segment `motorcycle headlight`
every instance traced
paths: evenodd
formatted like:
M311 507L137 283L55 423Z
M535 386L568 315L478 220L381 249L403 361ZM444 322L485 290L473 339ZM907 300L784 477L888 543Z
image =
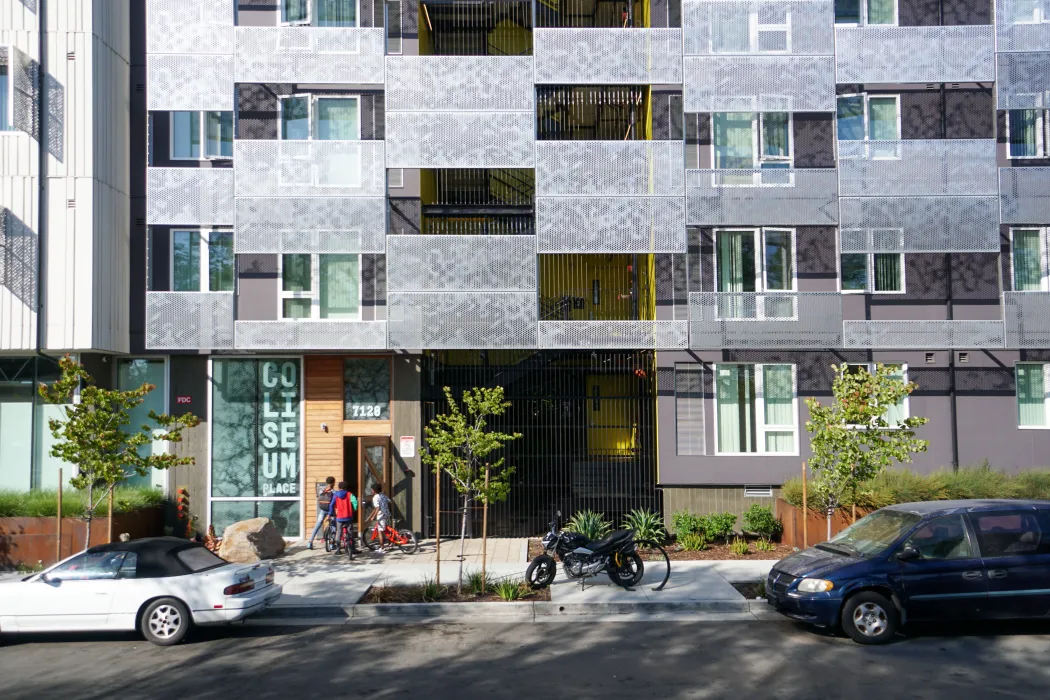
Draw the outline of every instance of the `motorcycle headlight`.
M804 578L799 583L797 590L802 593L813 593L826 592L832 590L834 586L833 582L828 580L812 578Z

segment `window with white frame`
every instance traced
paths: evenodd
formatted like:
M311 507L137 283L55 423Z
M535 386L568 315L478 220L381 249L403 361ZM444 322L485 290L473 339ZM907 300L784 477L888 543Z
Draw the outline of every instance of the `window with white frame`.
M188 292L230 292L234 290L234 266L233 233L229 231L176 229L171 232L170 243L171 291Z
M1050 3L1046 0L1008 0L1001 5L1005 20L1012 24L1037 24L1050 22Z
M791 294L779 294L796 290L795 247L795 230L765 227L744 229L715 229L715 276L719 298L719 318L792 318L795 314L795 299Z
M1050 287L1048 283L1047 229L1043 227L1016 227L1010 229L1011 245L1011 275L1013 291L1047 291Z
M360 120L360 100L358 96L321 97L307 94L281 97L280 135L282 140L329 140L352 141L361 139Z
M233 112L217 112L177 111L171 113L170 136L170 152L172 160L230 159L233 155Z
M728 112L713 114L712 119L715 168L721 170L770 170L789 169L793 164L792 117L789 112ZM747 173L738 175L723 173L717 182L722 185L737 185L790 184L791 173Z
M1047 134L1047 109L1028 109L1026 110L1008 110L1007 117L1008 156L1012 159L1043 158L1050 156Z
M718 454L798 454L798 417L795 369L793 365L779 364L719 364L715 366L716 402L716 434Z
M279 4L280 20L282 24L291 25L309 25L321 27L357 27L359 14L358 0L280 0Z
M283 254L281 258L281 297L282 317L286 319L326 319L359 320L361 303L360 266L360 256L356 254Z
M909 399L907 395L896 404L887 408L882 417L888 427L895 428L900 426L910 415ZM892 378L907 383L907 364L886 364L885 366ZM864 364L848 364L843 368L846 373L868 372L874 374L876 370L876 363L868 363Z
M6 56L8 55L1 46L0 48L0 132L12 130L13 114L12 116L13 105L13 101L11 97L11 81L9 75L9 69Z
M756 7L740 3L714 3L709 6L711 15L710 22L710 52L718 54L789 53L791 49L791 8L788 4L766 3Z
M835 23L841 25L894 25L898 24L897 0L835 0L834 4L835 12Z
M890 293L903 293L905 289L904 270L904 257L902 253L845 253L840 255L840 268L841 290L845 292Z
M1018 412L1018 424L1020 428L1049 428L1047 418L1050 413L1047 407L1050 402L1050 394L1046 391L1050 385L1050 363L1030 363L1016 363L1015 368L1016 392Z
M840 158L900 158L899 141L901 137L900 95L883 95L853 94L838 96L837 102L836 127ZM844 144L840 142L865 142Z

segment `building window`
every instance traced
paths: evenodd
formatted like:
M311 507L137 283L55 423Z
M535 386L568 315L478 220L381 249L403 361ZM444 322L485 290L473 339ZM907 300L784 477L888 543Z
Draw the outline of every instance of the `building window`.
M835 0L835 23L842 25L897 25L897 0Z
M203 291L218 292L230 292L234 290L234 268L233 233L228 231L173 230L171 234L171 269L172 291L199 292Z
M741 4L712 4L710 47L712 53L719 54L791 53L791 13L789 7L772 4L763 5L761 9Z
M1034 158L1042 158L1048 155L1046 134L1047 122L1046 110L1040 109L1030 110L1012 110L1008 111L1007 125L1009 149L1009 158L1013 159Z
M199 112L179 111L171 113L171 159L178 160L227 159L233 157L233 112Z
M796 282L794 251L794 230L763 228L740 230L719 230L715 231L716 243L715 275L719 292L728 293L719 298L719 317L724 318L790 318L794 316L794 297L774 293L794 291ZM767 296L748 294L755 293L774 292Z
M355 96L318 98L308 95L296 95L281 98L281 126L280 131L282 140L332 140L347 141L360 140L359 98Z
M281 256L281 293L282 317L288 319L327 319L358 320L360 316L360 262L358 254L286 254Z
M798 414L793 365L772 365L716 364L716 419L717 453L722 454L797 454Z
M1011 230L1011 272L1014 291L1044 291L1048 290L1046 238L1046 228L1016 228Z
M281 23L291 25L309 25L323 27L356 27L358 15L358 0L280 0Z
M901 132L899 95L878 95L856 94L837 97L837 111L836 120L838 141L863 141L867 143L861 144L840 146L840 158L868 158L879 159L900 158L900 147L898 143Z
M906 395L901 401L887 409L881 416L888 427L895 428L900 426L902 422L910 416L909 400ZM908 381L906 364L891 364L885 366L891 377L904 382ZM866 364L849 364L845 366L845 372L850 373L868 372L874 374L876 370L876 363Z
M713 118L715 168L725 170L767 170L790 169L793 163L792 117L788 112L771 112L763 113L736 112L732 113L714 113ZM717 179L717 184L750 186L791 184L792 173L759 173L723 174Z
M13 101L10 95L10 83L7 63L0 62L0 131L7 131L11 130ZM4 60L1 56L0 60Z
M1017 363L1015 367L1016 391L1018 410L1018 425L1022 428L1047 428L1047 405L1050 399L1047 389L1050 385L1050 363Z
M391 371L390 358L345 358L344 363L344 420L390 420L390 393Z
M1009 24L1037 24L1050 22L1050 7L1042 0L1010 0L1002 10Z
M902 293L904 289L904 270L903 253L850 253L841 255L841 289L845 292L890 293Z
M160 414L167 413L166 379L167 375L165 358L134 359L120 358L117 362L118 386L119 390L130 390L137 389L146 383L153 384L156 388L144 396L142 403L128 410L132 426L150 425L154 423L149 417L150 410ZM167 480L166 471L155 469L144 477L134 473L127 476L127 485L151 487L166 490ZM167 443L156 441L139 447L137 452L144 457L167 451Z

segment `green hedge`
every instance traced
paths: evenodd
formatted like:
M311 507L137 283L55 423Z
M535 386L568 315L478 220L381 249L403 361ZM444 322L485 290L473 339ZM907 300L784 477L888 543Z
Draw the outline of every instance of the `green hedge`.
M0 490L0 517L55 517L57 509L57 490L35 490L27 492ZM114 513L130 512L142 509L161 506L166 499L162 491L146 487L122 487L115 490L114 497ZM66 517L81 517L85 514L86 492L66 488L63 492L62 514ZM105 498L95 512L96 517L106 517L108 513L108 505Z
M1030 470L1012 474L994 470L983 464L983 466L961 468L958 472L942 469L928 475L920 475L908 470L886 470L877 478L861 485L857 492L856 505L863 508L875 509L899 503L939 500L997 498L1050 499L1050 470ZM802 479L797 477L783 484L781 493L784 500L797 507L802 507ZM848 508L853 505L852 494L844 494L841 505Z

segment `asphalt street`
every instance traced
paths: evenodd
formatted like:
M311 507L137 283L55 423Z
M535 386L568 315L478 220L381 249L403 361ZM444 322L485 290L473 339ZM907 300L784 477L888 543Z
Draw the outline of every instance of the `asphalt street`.
M886 647L870 648L784 620L747 622L559 622L543 624L414 625L275 628L242 626L198 631L184 645L158 649L130 634L8 637L0 642L0 698L11 700L26 698L282 698L419 697L431 700L450 698L735 698L952 698L1044 698L1050 685L1050 623L922 628Z

